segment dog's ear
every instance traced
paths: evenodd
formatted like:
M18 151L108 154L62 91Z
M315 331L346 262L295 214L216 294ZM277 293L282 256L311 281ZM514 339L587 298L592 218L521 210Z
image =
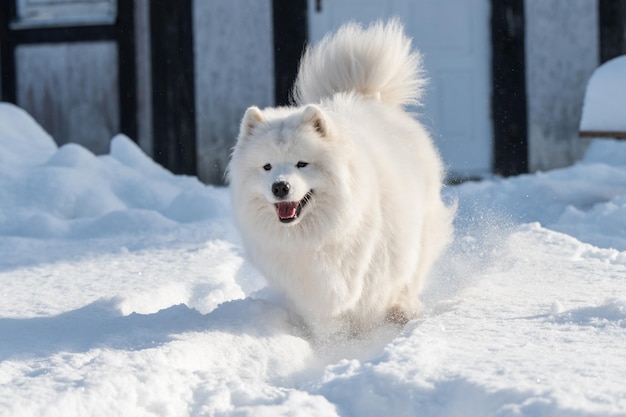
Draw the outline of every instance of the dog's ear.
M259 124L263 122L263 115L260 109L255 106L250 106L246 111L243 117L240 128L240 138L246 138L250 136L254 130Z
M320 136L324 138L329 138L331 131L331 126L329 121L322 110L322 109L315 105L307 105L303 112L302 121L304 124L308 124L313 127Z

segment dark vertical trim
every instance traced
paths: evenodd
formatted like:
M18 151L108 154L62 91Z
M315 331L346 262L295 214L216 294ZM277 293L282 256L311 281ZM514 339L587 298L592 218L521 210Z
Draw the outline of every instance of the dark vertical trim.
M492 113L494 137L494 173L507 176L528 172L528 142L525 56L525 33L524 0L491 0L492 13L491 20L492 52Z
M308 38L307 0L273 0L272 4L273 10L274 69L275 73L275 103L280 106L290 104L291 92L296 77L299 62Z
M193 36L192 15L192 0L153 0L149 3L150 13L152 70L153 138L154 142L153 155L155 160L173 172L179 174L196 175L196 143Z
M599 16L600 54L599 59L601 64L611 59L621 55L626 54L626 3L622 0L599 0Z
M15 48L15 44L10 32L9 24L15 15L15 5L14 1L5 0L0 2L0 52L1 100L14 103L16 102L16 83L15 56L14 52Z
M128 0L118 1L118 20L116 29L117 33L118 67L119 102L120 116L120 131L135 141L138 141L137 120L137 91L136 68L135 28L134 21L134 1Z

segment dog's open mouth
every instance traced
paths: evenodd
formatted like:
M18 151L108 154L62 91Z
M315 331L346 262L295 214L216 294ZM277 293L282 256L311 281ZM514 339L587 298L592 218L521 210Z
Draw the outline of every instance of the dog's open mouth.
M280 202L275 204L276 209L279 220L283 223L289 223L297 219L299 216L303 207L308 203L313 196L313 190L310 190L300 201L294 202Z

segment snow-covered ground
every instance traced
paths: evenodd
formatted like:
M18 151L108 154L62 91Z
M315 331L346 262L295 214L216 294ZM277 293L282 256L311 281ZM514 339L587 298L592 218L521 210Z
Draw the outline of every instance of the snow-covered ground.
M447 199L459 201L456 239L424 293L427 309L422 317L401 328L386 327L357 339L314 346L292 322L280 302L265 289L262 278L243 260L239 239L231 221L227 190L203 185L196 178L175 176L154 164L125 136L113 138L110 154L97 157L78 145L57 146L28 115L8 104L0 104L0 416L324 416L626 416L626 142L594 141L585 159L572 167L531 175L466 184L446 189Z

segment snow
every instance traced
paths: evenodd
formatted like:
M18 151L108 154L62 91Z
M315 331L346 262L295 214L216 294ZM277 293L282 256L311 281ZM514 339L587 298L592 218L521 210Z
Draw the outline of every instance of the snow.
M612 59L605 63L594 71L587 85L583 107L580 127L580 131L626 132L626 55Z
M530 175L468 183L446 189L446 199L458 201L457 237L426 288L424 315L402 327L387 326L356 338L314 345L243 256L238 235L232 224L227 189L206 186L193 177L175 176L152 162L131 140L121 135L112 139L110 154L98 156L75 144L60 147L24 112L9 104L0 104L0 416L448 416L593 416L626 415L626 142L595 140L583 160L571 167Z

